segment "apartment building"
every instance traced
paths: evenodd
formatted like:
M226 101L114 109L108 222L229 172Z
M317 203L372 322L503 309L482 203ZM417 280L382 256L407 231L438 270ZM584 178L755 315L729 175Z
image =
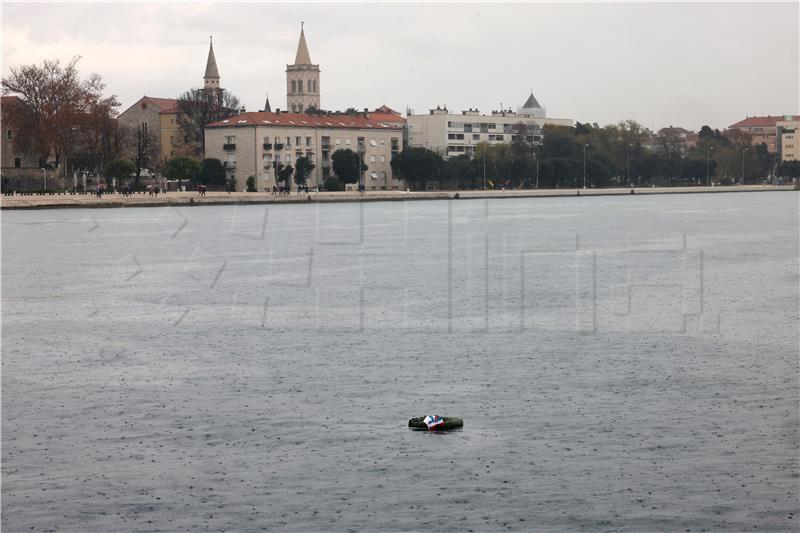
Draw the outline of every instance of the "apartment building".
M728 127L728 130L737 130L751 135L751 144L754 145L765 143L769 152L774 153L778 152L778 137L777 126L778 122L793 118L790 116L782 116L758 116L748 117Z
M247 177L255 176L257 191L269 190L278 183L275 164L296 166L298 157L308 157L315 166L306 183L311 187L322 185L325 179L332 175L332 154L338 149L349 149L362 153L366 169L362 172L361 181L368 190L392 190L401 188L401 182L392 175L390 162L403 148L403 128L401 115L376 111L374 115L369 112L347 113L294 113L277 111L273 112L249 112L207 125L205 133L206 157L219 159L224 164L227 179L235 178L237 190L245 190Z
M796 161L800 160L800 117L791 117L787 116L785 120L779 121L776 125L777 130L778 148L781 161Z
M525 103L515 112L511 110L492 111L491 115L483 115L476 109L463 110L460 114L452 113L445 107L438 106L425 115L417 115L410 111L407 116L409 146L427 148L436 152L446 159L450 157L464 154L472 156L476 145L480 143L498 144L509 143L515 140L519 130L524 129L529 143L538 144L542 139L542 129L544 125L572 126L574 120L547 118L545 111L531 94Z

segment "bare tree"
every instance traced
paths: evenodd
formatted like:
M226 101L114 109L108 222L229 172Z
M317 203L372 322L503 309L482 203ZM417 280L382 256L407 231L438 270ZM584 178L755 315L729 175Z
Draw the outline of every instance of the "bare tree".
M108 108L107 102L99 102L91 107L89 112L75 117L75 123L70 128L72 139L72 163L84 167L89 167L101 174L108 163L122 156L125 150L127 140L126 132L113 117L113 110Z
M156 154L157 148L155 136L142 126L144 125L139 125L134 133L129 131L129 135L131 158L135 167L135 184L139 183L142 170L149 167Z
M92 74L82 81L76 67L80 57L76 56L64 66L58 61L45 60L41 65L32 64L10 69L10 76L2 78L2 92L19 96L24 105L14 107L9 115L9 121L25 135L19 142L25 144L38 153L40 165L44 166L52 154L58 166L64 159L68 159L75 150L76 128L80 128L86 117L100 112L105 118L113 118L119 105L115 96L106 97L102 94L105 86L98 74Z
M196 88L187 91L180 96L177 101L178 114L177 121L186 142L194 147L193 152L195 156L203 156L205 152L205 127L210 123L230 117L242 112L239 99L231 93L223 90L210 90Z

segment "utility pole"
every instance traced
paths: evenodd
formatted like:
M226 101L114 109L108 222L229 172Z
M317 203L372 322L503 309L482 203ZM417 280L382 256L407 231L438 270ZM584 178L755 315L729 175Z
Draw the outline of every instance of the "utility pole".
M589 144L584 144L583 149L583 188L586 189L586 150L589 146Z
M710 154L713 149L713 146L707 149L707 186L710 186Z
M745 154L748 150L748 148L743 148L742 151L742 161L741 182L743 185L745 181L744 174L744 164Z
M484 144L482 148L483 156L483 190L486 190L486 144Z
M629 185L631 184L630 175L630 150L632 146L633 145L629 143L627 147L627 180Z

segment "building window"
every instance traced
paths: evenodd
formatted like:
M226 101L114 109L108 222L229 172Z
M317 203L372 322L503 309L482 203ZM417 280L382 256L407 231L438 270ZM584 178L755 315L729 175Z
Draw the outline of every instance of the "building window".
M174 136L170 136L170 143L171 145L175 145L175 136L173 135Z
M291 147L291 137L286 136L286 145L287 147Z
M383 146L385 145L385 139L380 139L380 145Z
M297 81L293 80L291 82L291 91L293 94L296 93L296 82Z
M17 168L21 168L21 158L15 158L14 161L14 167Z
M301 137L297 136L295 138L295 146L300 147L301 145Z
M372 155L371 157L370 155L370 161L371 163L375 163L376 161L376 156Z
M347 145L351 145L351 139L347 138L345 144Z
M380 161L381 163L385 163L385 156L383 155L380 156Z
M310 137L306 137L306 146L311 146L312 140L312 138Z
M13 134L11 129L7 129L7 134L6 132L7 140L12 140L12 136Z
M174 126L175 124L175 120L174 118L170 118L169 121L170 126Z
M473 140L480 140L480 134L473 134Z
M341 143L341 139L340 138L336 138L335 140L335 144L338 145L342 144Z
M303 80L298 80L298 91L299 93L303 93Z
M235 144L236 140L236 136L226 136L225 139L226 139L226 143L224 144Z

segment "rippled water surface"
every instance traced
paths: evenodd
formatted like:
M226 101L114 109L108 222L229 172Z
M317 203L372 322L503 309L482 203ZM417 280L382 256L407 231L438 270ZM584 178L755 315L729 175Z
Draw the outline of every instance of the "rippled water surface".
M430 201L357 204L18 211L2 213L2 527L4 531L527 531L796 531L800 526L798 453L798 196L795 192L637 197ZM464 417L465 429L444 435L406 429L408 418L429 413Z

